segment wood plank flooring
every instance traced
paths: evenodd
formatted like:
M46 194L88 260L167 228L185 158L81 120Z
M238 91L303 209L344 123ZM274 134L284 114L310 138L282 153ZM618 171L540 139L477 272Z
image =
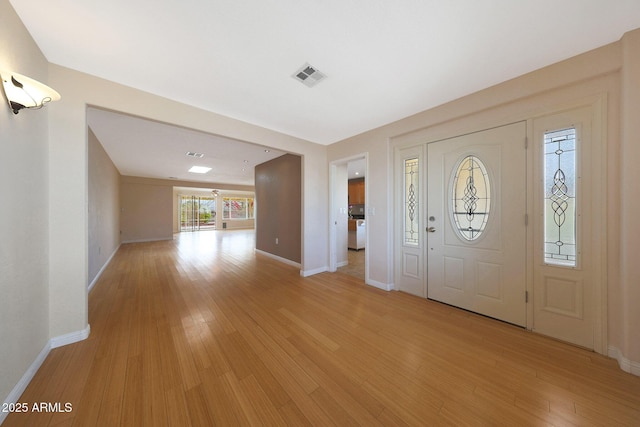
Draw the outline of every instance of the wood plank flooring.
M580 425L640 425L640 378L621 371L613 360L508 325L441 304L396 292L385 292L364 285L361 279L339 273L323 273L303 279L295 268L253 252L254 236L251 231L211 231L181 235L173 241L123 245L89 296L90 337L85 341L52 350L19 402L56 402L72 404L71 412L12 413L2 426L82 426L339 425L389 426L460 425Z

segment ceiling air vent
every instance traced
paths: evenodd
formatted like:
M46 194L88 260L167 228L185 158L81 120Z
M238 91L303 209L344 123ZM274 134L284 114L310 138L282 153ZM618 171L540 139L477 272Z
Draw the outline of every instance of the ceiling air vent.
M306 63L291 76L308 87L313 87L327 76L319 71L314 67L307 63Z
M190 151L185 154L188 156L197 158L201 158L205 155L202 153L192 152Z

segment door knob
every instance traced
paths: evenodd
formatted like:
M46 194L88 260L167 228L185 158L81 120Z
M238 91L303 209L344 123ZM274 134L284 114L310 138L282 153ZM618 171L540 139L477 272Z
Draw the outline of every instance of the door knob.
M428 232L432 233L436 231L435 227L429 227L425 230Z

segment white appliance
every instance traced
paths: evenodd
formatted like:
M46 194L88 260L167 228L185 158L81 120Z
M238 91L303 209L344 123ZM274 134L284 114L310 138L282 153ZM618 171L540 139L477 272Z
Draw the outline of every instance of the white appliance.
M348 248L358 250L365 248L365 220L350 220L348 230Z

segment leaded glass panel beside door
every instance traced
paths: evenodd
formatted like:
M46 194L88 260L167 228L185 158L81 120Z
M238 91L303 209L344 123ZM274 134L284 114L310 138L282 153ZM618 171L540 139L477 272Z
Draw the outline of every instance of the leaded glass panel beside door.
M544 133L544 197L545 201L544 218L544 255L545 263L572 267L576 266L576 158L576 128L570 128Z
M396 266L394 277L396 289L422 297L426 297L426 283L424 275L424 228L423 223L424 209L424 145L397 150L395 154L396 158L396 186L397 196L396 211L398 220L396 225L397 237L395 244Z
M419 158L412 158L404 160L404 172L405 176L404 189L404 243L408 245L418 245L419 241L419 233L420 233L418 216L419 214L419 192L420 188L419 181Z
M604 205L594 201L605 177L600 168L600 157L592 154L598 147L591 141L601 133L592 132L592 124L597 116L590 107L582 107L552 115L538 118L533 123L534 143L532 147L536 162L534 196L534 237L535 245L533 269L533 329L538 332L591 349L596 349L595 332L598 294L595 289L601 279L602 263L597 260L603 243L600 213ZM607 348L601 343L601 349Z

